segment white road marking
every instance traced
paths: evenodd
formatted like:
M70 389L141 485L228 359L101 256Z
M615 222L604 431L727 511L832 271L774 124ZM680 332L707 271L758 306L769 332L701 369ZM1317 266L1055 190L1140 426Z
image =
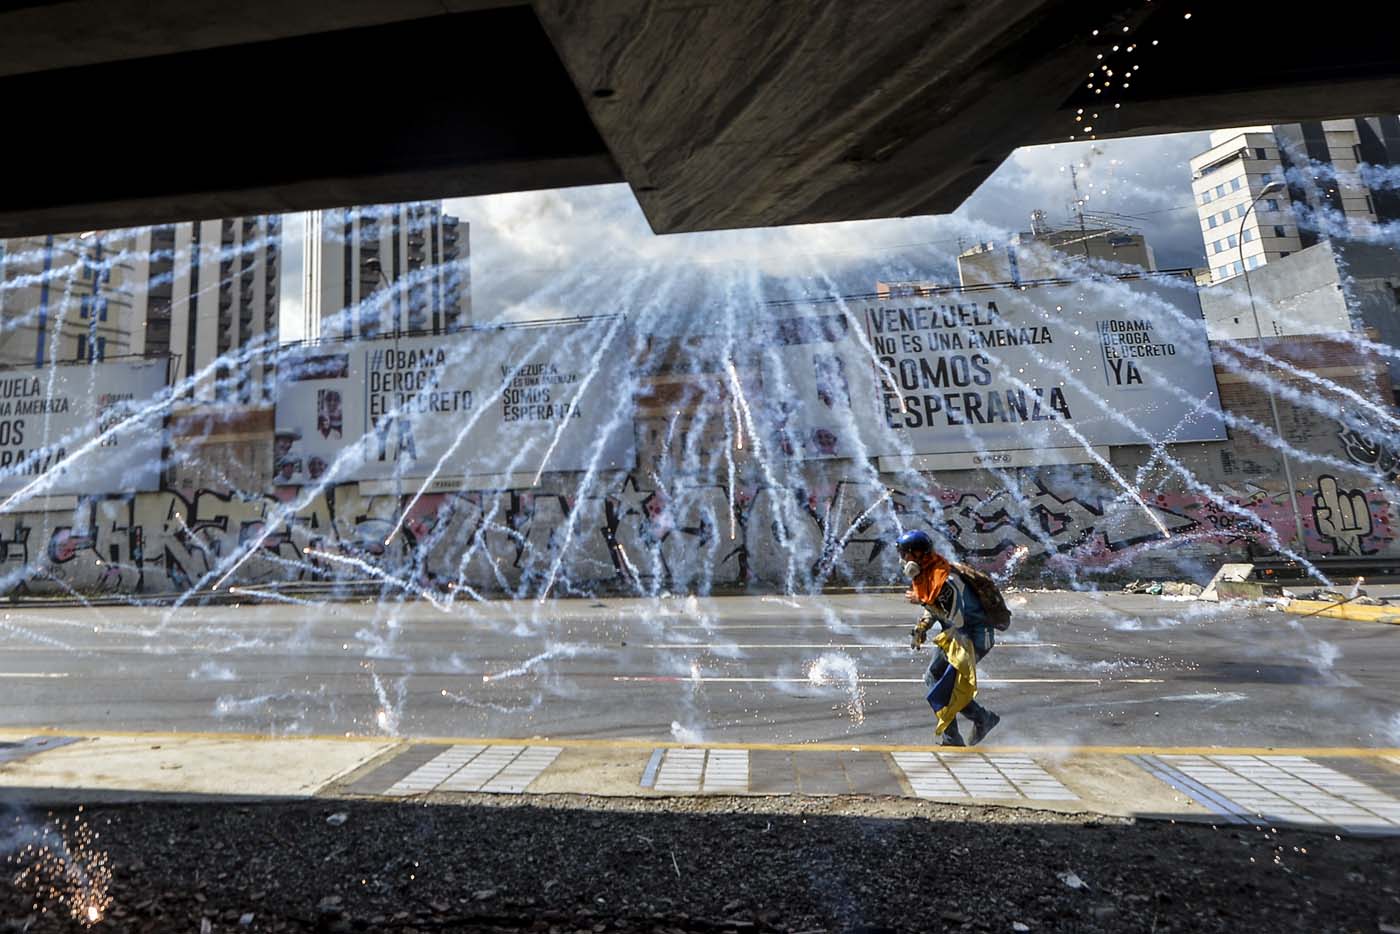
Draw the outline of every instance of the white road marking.
M69 677L69 673L65 672L0 672L0 678L21 679L60 678L65 678Z
M760 683L811 684L811 679L804 677L732 677L710 676L695 677L674 675L658 676L612 676L613 682L700 683ZM978 684L1042 684L1163 684L1165 679L1103 679L1081 678L1004 678L978 677ZM923 684L923 678L875 678L859 677L860 684Z
M817 650L852 649L909 649L909 642L894 642L892 643L764 643L756 644L734 643L651 643L639 645L640 648L663 650L722 650L745 649L794 649ZM1058 647L1057 643L1002 643L995 648Z
M666 625L666 629L699 629L707 631L745 630L760 629L779 629L798 632L806 630L815 630L825 632L833 631L831 627L823 625L805 625L791 623L777 624L743 623L710 625L687 623ZM910 629L913 624L906 622L895 623L860 623L844 624L841 629Z

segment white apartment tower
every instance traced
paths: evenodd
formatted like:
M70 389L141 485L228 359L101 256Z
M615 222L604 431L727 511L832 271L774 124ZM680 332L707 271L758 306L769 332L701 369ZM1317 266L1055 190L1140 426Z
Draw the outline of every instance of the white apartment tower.
M1368 187L1361 165L1386 167L1400 162L1400 116L1383 116L1222 130L1211 134L1211 148L1191 160L1194 194L1213 282L1219 282L1334 236L1344 236L1354 225L1400 220L1400 193ZM1271 183L1277 183L1278 190L1262 195Z
M266 405L273 400L277 343L281 219L271 216L214 220L73 235L19 238L0 243L0 365L41 367L54 363L99 361L125 355L170 356L170 382L182 387L181 395L190 402Z
M128 230L71 235L26 237L0 241L0 365L11 367L43 367L52 363L99 361L132 353L144 309L143 246L139 235Z
M307 215L304 266L304 333L307 340L371 338L399 333L438 334L459 330L471 323L469 238L467 225L442 211L441 201L416 203L351 207L312 212Z
M171 379L189 402L267 406L275 399L275 361L278 345L278 331L281 219L274 215L190 222L154 227L145 234L145 325L133 342L133 353L172 356Z

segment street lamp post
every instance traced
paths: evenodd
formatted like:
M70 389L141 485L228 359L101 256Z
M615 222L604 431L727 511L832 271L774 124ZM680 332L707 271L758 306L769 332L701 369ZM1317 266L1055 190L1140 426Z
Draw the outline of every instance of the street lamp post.
M1306 552L1303 524L1297 501L1297 491L1294 483L1287 443L1284 437L1276 399L1271 380L1265 385L1274 428L1280 440L1282 459L1289 500L1294 521L1297 547L1301 554ZM1249 270L1244 258L1244 230L1250 214L1262 198L1269 194L1281 191L1286 187L1282 181L1276 180L1268 183L1251 202L1241 220L1238 238L1238 252L1259 347L1262 354L1262 331L1249 277Z

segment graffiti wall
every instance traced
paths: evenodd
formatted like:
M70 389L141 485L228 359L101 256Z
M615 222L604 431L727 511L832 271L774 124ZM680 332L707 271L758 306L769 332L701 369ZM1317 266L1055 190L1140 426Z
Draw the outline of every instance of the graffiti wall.
M1335 342L1310 339L1286 347L1301 372L1280 386L1282 421L1295 488L1288 490L1268 396L1230 361L1217 362L1217 377L1229 439L1157 446L1121 444L1095 463L894 473L878 470L884 459L764 459L725 432L724 408L648 391L635 419L635 470L517 476L487 488L456 480L420 494L412 482L279 483L271 411L174 419L165 488L149 492L55 497L0 514L3 593L166 594L290 581L377 580L390 590L482 596L599 593L711 592L733 588L799 591L840 584L889 584L898 579L891 541L911 526L941 530L967 559L1031 582L1088 587L1143 575L1207 579L1220 562L1292 547L1299 524L1309 556L1400 556L1395 530L1400 452L1391 409L1364 401L1392 397L1382 369ZM1313 387L1312 371L1328 377L1327 393L1304 397L1293 387Z
M575 475L559 475L539 488L474 490L420 496L363 495L357 482L316 491L286 487L269 496L199 488L80 499L73 510L8 515L1 526L7 593L97 592L155 594L282 581L380 578L390 587L481 595L608 592L705 592L739 586L789 590L856 582L890 584L897 576L890 542L906 527L942 527L969 559L998 570L1011 562L1062 581L1083 583L1156 572L1198 575L1213 559L1241 557L1272 533L1289 540L1294 519L1284 491L1249 482L1217 485L1211 495L1165 490L1136 501L1094 466L924 477L922 485L894 475L855 481L833 474L783 486L700 484L630 473L606 478L580 494ZM1298 498L1310 550L1315 554L1378 555L1395 550L1395 517L1387 491L1326 474Z

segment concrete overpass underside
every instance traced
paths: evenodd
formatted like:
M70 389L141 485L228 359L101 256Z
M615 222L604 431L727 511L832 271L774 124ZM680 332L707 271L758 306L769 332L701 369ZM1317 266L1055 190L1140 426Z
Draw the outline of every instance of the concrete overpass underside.
M936 213L953 210L1018 146L1094 136L1099 138L1398 111L1400 107L1400 7L1378 3L1298 17L1257 4L1044 0L440 0L15 0L0 4L0 93L7 132L0 200L0 236L627 181L657 233Z

